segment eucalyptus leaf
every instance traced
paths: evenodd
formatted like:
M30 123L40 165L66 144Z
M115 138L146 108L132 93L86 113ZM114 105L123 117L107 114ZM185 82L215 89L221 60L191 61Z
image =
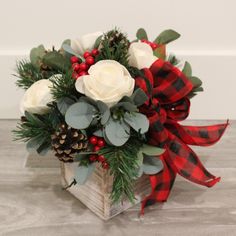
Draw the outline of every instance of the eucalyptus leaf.
M140 27L137 31L136 35L137 39L141 40L145 39L143 40L148 40L148 37L146 32L145 29L141 28Z
M40 68L41 61L43 57L46 53L46 51L43 45L39 45L38 47L33 48L30 52L30 59L31 63L37 68Z
M74 179L76 180L77 184L81 185L84 184L89 177L93 172L95 167L95 164L90 164L87 166L80 166L76 167L75 171L75 175Z
M198 88L194 88L192 92L200 92L204 91L203 87L196 87Z
M140 106L146 102L148 98L148 97L144 91L141 89L139 88L135 90L131 97L131 98L136 106Z
M184 67L182 71L187 77L191 77L192 75L192 69L190 63L186 61L184 65Z
M115 146L121 146L125 144L129 138L130 136L130 127L127 125L122 121L116 121L111 118L110 118L106 125L104 130L105 134L105 137L103 137L109 141L109 143L110 143Z
M149 127L149 121L146 116L140 113L136 112L130 113L126 112L124 115L124 121L129 125L136 131L141 133L142 134L147 132Z
M130 102L118 102L117 104L112 107L112 109L118 108L122 108L127 111L132 112L137 111L137 106Z
M189 78L192 83L194 87L194 88L199 87L202 85L202 82L198 77L192 76L190 77Z
M76 129L86 129L91 123L93 121L94 115L97 111L95 107L87 103L82 102L78 102L69 107L65 115L65 120L67 124Z
M164 167L162 162L159 158L155 157L148 156L144 156L143 167L143 171L145 174L152 175L156 174L163 170Z
M65 114L67 110L74 102L74 100L70 98L66 97L62 98L61 98L57 101L57 105L58 109L61 113L61 114L65 115Z
M141 152L149 156L158 156L164 153L165 151L166 150L158 147L145 144L140 148L140 150Z
M100 110L101 116L101 124L104 125L106 124L109 119L111 114L110 111L109 107L104 103L101 101L97 101L97 105L99 112Z
M49 52L43 56L42 61L44 64L56 70L65 71L71 67L71 65L69 61L60 53L57 51L53 51Z
M84 58L83 58L77 53L72 49L70 45L65 43L65 44L62 45L62 48L63 50L71 55L73 55L79 58L80 58L80 60L84 61Z
M101 129L96 130L94 133L93 131L93 135L100 137L103 137L103 130Z
M179 38L180 36L180 34L175 31L171 29L167 29L169 30L166 30L159 34L155 40L154 41L155 43L160 44L168 44L168 43L173 41Z

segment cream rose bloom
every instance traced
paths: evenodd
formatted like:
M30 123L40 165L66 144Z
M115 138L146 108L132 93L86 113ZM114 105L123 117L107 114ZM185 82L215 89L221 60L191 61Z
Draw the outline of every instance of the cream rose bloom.
M51 87L53 86L52 82L48 79L43 79L38 81L33 84L28 88L23 96L20 106L20 111L24 114L25 111L36 114L43 114L47 113L49 109L47 106L47 104L53 101L53 97L51 93Z
M135 83L134 79L131 76L126 68L122 65L116 61L112 60L102 60L91 66L88 71L89 75L82 76L78 78L75 84L77 91L95 100L99 100L105 103L110 107L114 105L124 96L131 96L133 92Z
M96 33L87 34L76 39L72 39L71 42L71 48L77 53L81 55L86 51L91 51L93 48L97 38L103 34L102 32L94 32Z
M139 69L148 68L153 64L153 62L157 60L158 59L157 57L153 55L153 51L151 47L147 44L142 42L134 42L133 44L132 42L129 48L129 63L130 65Z

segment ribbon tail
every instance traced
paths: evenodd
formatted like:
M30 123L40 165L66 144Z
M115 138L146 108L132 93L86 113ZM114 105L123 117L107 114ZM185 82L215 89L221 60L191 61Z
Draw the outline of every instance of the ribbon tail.
M174 121L170 121L165 125L168 130L182 141L187 144L191 145L204 146L208 146L212 145L218 141L220 140L226 129L229 124L229 123L228 119L227 122L223 124L219 124L208 126L187 126L181 125Z
M184 143L176 137L173 136L173 135L169 135L171 136L171 140L169 144L168 152L167 161L170 165L178 174L192 182L208 187L211 187L220 181L220 177L216 177L207 171L201 162L196 154Z
M162 171L155 175L151 175L149 176L151 187L151 194L143 199L141 203L141 215L145 214L144 213L144 208L157 202L163 202L167 200L175 180L176 174L171 168L168 164L165 159L165 153L159 158L162 160L164 167Z

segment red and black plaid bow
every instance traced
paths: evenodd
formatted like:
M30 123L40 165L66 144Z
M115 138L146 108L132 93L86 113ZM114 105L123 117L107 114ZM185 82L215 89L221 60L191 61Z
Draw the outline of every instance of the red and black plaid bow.
M166 201L168 197L177 173L178 174L191 181L198 184L210 187L217 183L220 179L211 174L206 170L196 154L188 145L195 145L204 146L211 145L218 141L223 134L228 124L229 123L210 126L182 126L178 122L187 118L190 106L190 102L187 96L192 90L193 86L189 79L177 68L172 65L168 62L159 59L152 64L152 66L148 69L143 70L146 79L139 77L136 78L136 86L144 90L150 98L139 110L148 117L150 125L148 136L148 140L150 144L161 147L166 149L165 153L160 157L163 163L164 168L159 174L149 176L152 190L151 194L142 200L142 214L145 207L158 201Z

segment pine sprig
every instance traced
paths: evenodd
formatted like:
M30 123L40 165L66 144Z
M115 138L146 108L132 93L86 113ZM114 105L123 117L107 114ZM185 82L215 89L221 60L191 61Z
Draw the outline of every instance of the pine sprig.
M100 43L101 48L100 51L99 55L96 57L96 61L102 60L106 60L108 59L117 61L126 67L128 67L128 50L130 42L127 38L127 36L123 34L123 33L116 29L114 29L104 34L103 38Z
M30 62L26 60L22 60L18 62L17 61L16 70L17 75L16 73L14 76L18 77L18 80L16 81L16 85L21 88L26 89L27 89L34 83L39 80L48 78L56 72L40 70L37 68Z
M110 174L112 174L114 178L112 191L111 194L112 203L116 203L122 200L126 197L133 203L135 199L135 197L133 185L134 181L137 177L137 168L138 170L137 156L139 149L142 143L140 140L135 137L131 136L131 137L122 147L107 146L100 150L99 153L100 155L104 155L110 167Z
M61 99L66 97L74 99L74 98L79 97L79 93L77 91L75 87L75 81L72 77L72 71L69 71L61 76L60 78L59 76L57 77L55 76L52 80L53 86L52 91L53 97L57 100Z
M50 112L44 115L33 114L26 112L25 113L25 117L22 117L22 118L21 122L19 122L15 130L12 131L14 135L14 141L19 140L24 142L28 142L33 141L33 143L40 144L39 146L38 144L37 150L40 154L44 149L48 149L51 145L51 136L57 129L59 125L63 122L64 122L64 119L60 112L59 112L55 103L52 104L50 104L50 108L51 108Z

